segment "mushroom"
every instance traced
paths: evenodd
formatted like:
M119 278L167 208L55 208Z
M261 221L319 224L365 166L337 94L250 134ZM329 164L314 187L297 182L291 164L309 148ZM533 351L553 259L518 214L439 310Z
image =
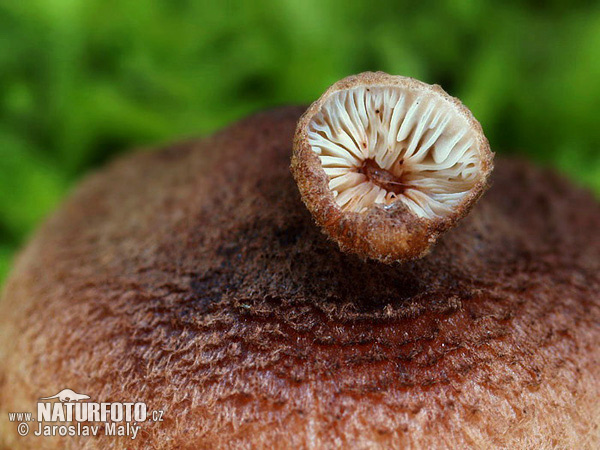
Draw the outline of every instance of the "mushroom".
M464 217L484 190L491 170L493 156L480 125L470 112L458 99L451 97L437 85L432 86L411 78L368 72L346 78L334 84L307 111L300 120L295 134L292 170L304 202L324 232L336 241L341 249L384 262L404 261L421 257L427 253L440 235Z
M5 287L0 306L0 446L11 448L342 448L597 448L600 443L598 420L600 413L600 298L600 207L593 197L560 177L521 161L498 158L489 189L468 215L444 234L426 257L401 264L386 264L343 252L316 226L289 171L291 144L303 108L289 107L254 115L208 138L126 156L88 178L36 234L20 255ZM9 411L35 411L37 398L66 389L89 395L94 402L146 402L148 411L165 410L161 422L144 421L137 438L107 436L19 437L16 424L5 420Z

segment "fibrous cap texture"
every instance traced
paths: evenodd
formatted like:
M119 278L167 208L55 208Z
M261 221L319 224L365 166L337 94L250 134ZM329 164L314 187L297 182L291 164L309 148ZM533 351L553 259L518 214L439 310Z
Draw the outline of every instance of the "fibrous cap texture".
M447 94L438 86L432 86L410 78L389 75L379 72L349 77L335 84L316 102L310 107L298 124L292 165L303 199L324 231L346 250L386 262L408 260L424 255L438 236L466 214L482 192L492 167L492 154L479 124L465 106Z
M375 449L600 449L600 362L598 344L600 340L600 204L591 196L559 177L524 163L499 158L488 194L460 224L441 237L429 256L400 265L388 265L344 253L316 227L288 170L295 126L304 108L285 108L253 116L208 138L126 156L86 179L36 234L18 258L0 301L0 449L319 449L342 448ZM16 423L8 421L8 412L35 410L38 399L68 387L98 402L146 402L149 411L164 410L163 422L144 422L136 440L126 436L18 436Z

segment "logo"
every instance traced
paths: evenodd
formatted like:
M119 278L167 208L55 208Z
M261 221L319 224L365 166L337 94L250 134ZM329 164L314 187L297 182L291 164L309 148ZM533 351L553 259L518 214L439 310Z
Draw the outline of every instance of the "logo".
M66 402L77 401L81 400L90 399L89 395L79 394L70 389L64 389L57 394L53 396L40 398L40 400L45 400L57 398L62 402Z
M145 422L163 422L163 410L149 411L145 402L98 402L92 401L89 395L78 393L71 389L66 388L54 395L38 398L36 415L32 412L12 412L8 414L10 422L17 422L17 432L22 436L30 435L30 426L34 428L32 435L37 437L52 436L98 436L103 434L107 436L126 436L134 440Z

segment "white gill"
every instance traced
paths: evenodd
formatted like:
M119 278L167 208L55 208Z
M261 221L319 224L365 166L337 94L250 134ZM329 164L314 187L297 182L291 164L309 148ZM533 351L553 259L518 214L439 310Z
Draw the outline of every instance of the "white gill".
M397 201L403 202L418 217L432 218L445 216L464 198L480 177L480 163L474 134L466 120L450 102L434 93L414 91L398 87L368 86L339 91L329 97L309 125L308 138L312 149L320 158L323 169L330 179L329 185L339 206L346 211L364 212L374 204L389 205ZM361 169L365 161L369 159L401 181L405 188L397 195L370 181Z

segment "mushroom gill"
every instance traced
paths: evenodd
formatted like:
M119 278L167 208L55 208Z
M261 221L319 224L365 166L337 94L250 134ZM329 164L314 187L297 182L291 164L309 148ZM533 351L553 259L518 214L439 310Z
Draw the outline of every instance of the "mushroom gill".
M387 206L400 201L416 216L426 218L443 217L451 213L453 207L460 203L481 178L482 174L479 153L476 146L476 137L468 122L455 105L431 91L422 91L400 86L362 86L336 91L325 102L309 123L308 140L313 151L318 155L336 201L343 211L364 213L374 204Z

